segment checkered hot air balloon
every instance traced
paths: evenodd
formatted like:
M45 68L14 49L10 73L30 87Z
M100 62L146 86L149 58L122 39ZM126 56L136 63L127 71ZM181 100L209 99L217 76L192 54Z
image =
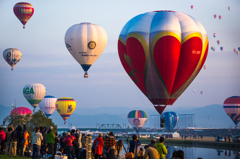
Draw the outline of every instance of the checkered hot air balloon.
M139 132L146 122L148 117L146 112L141 110L133 110L129 112L127 117L129 122L134 129L135 129L137 133Z
M224 101L223 106L223 107L228 116L230 117L237 127L238 122L239 124L240 118L240 96L233 96L228 98Z

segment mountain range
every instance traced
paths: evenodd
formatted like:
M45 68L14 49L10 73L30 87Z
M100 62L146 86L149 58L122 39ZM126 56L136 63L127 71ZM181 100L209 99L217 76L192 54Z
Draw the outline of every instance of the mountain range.
M153 125L150 125L151 121L151 115L158 115L155 109L151 109L147 108L146 110L142 108L138 107L133 108L123 107L106 107L102 107L94 108L76 108L74 112L67 120L66 126L60 115L55 111L50 118L52 118L54 123L55 123L60 127L68 127L71 125L76 127L87 128L95 128L103 124L118 124L121 126L130 126L127 119L127 114L132 110L144 110L148 115L148 120L144 127L149 127ZM179 114L195 114L195 121L196 127L213 128L227 128L231 127L234 128L235 126L231 119L227 115L224 110L222 105L214 104L213 105L209 105L202 107L189 107L174 108L174 106L169 107L168 106L164 112L169 111L173 111ZM0 124L6 116L10 114L11 108L6 106L0 105Z

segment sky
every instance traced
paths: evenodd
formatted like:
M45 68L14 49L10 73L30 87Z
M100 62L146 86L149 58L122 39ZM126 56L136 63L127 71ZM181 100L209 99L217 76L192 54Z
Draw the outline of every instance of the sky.
M199 1L193 0L126 0L117 1L105 0L100 1L96 0L89 1L83 0L53 0L49 1L45 0L38 1L32 0L27 1L32 4L34 8L34 14L23 30L22 25L13 12L13 6L19 1L13 0L0 0L0 19L1 23L0 28L0 53L9 48L18 48L22 53L22 58L12 72L10 66L6 63L3 57L0 57L0 105L9 106L17 100L17 106L23 106L32 108L23 95L23 88L26 84L35 83L41 83L47 88L47 95L52 95L57 98L64 97L72 97L77 102L77 107L88 108L93 108L105 106L112 107L141 107L144 109L153 109L153 105L149 101L135 85L126 73L122 66L118 56L117 45L118 37L123 27L129 20L135 16L146 12L158 10L169 10L178 11L190 15L199 21L204 27L208 34L209 40L209 47L214 46L216 51L209 50L208 56L206 61L207 69L201 71L192 83L171 107L172 109L182 107L188 108L193 107L201 107L212 104L222 104L227 97L240 95L240 55L236 55L233 51L234 48L240 47L240 32L239 28L240 22L240 0L203 0ZM95 62L88 72L89 78L83 79L84 72L79 64L78 64L65 47L64 38L67 29L73 25L82 22L90 22L102 26L108 34L108 42L106 47L99 59ZM212 18L214 14L223 15L221 20ZM213 33L217 34L217 38L213 38ZM224 51L220 51L220 46L224 47ZM217 40L222 40L219 46ZM228 10L228 6L231 6L231 11ZM194 4L194 9L189 8ZM196 93L192 93L195 88ZM202 96L199 91L203 91Z

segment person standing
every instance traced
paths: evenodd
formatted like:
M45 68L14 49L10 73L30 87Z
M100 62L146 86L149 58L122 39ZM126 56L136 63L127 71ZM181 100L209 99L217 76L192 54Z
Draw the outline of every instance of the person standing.
M24 143L22 151L22 156L24 156L24 153L26 149L27 144L28 146L28 141L29 135L27 131L27 129L24 133Z
M5 134L6 134L5 142L6 140L5 156L8 152L9 155L11 152L11 147L10 149L11 139L12 141L11 137L13 130L13 128L11 124L9 124L6 129L7 130Z
M104 146L106 150L107 152L108 150L107 155L107 159L115 159L115 147L116 143L113 132L110 132L108 136L105 140Z
M67 148L66 146L66 152L68 156L68 159L74 159L75 157L75 151L72 143L73 143L74 140L76 140L76 138L70 134L70 133L69 131L67 135L69 135L65 137L62 142L65 143L66 143Z
M54 148L55 140L55 136L53 132L53 128L54 127L50 126L48 131L46 135L46 141L48 148L48 154L51 154L51 157L55 156L54 155Z
M11 139L10 146L9 155L13 154L11 155L16 156L17 144L17 130L18 126L15 130L14 129L11 135Z
M3 152L3 150L5 147L4 148L5 144L5 141L6 135L3 129L4 128L0 128L0 138L1 142L0 140L1 144L0 143L1 147L1 152Z
M86 135L84 133L82 136L82 148L86 148Z
M17 129L17 155L19 155L23 156L23 155L24 151L23 153L24 142L25 144L24 135L25 130L26 132L26 127L25 123L21 123L23 124L23 129L20 124Z
M156 139L152 139L150 144L149 145L150 147L155 148L156 148Z
M128 143L130 143L129 152L132 152L133 153L135 157L137 157L138 151L138 146L139 148L141 144L139 140L138 139L137 135L133 135L132 138L132 140Z
M95 159L100 159L102 155L104 143L103 140L102 136L103 138L103 134L101 132L98 137L94 140L93 145L95 148Z
M32 138L33 152L32 158L35 159L37 159L40 153L40 150L41 142L43 139L42 133L40 133L40 128L38 127L36 127L36 131L32 133Z
M160 159L165 159L165 156L168 152L164 144L164 138L162 137L158 140L161 142L156 144L156 148L160 156Z
M146 145L145 147L144 145L145 153L143 157L143 159L147 159L147 157L150 159L159 159L160 157L160 156L157 150L154 148L148 145Z

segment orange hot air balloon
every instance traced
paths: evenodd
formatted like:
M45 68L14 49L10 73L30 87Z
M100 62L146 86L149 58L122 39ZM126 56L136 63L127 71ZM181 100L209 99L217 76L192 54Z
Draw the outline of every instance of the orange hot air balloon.
M167 105L172 105L191 83L197 75L203 66L207 56L208 50L208 37L203 25L195 19L181 12L167 11L157 11L153 12L149 12L136 16L126 23L120 34L118 42L118 51L121 62L125 70L132 80L145 95L153 104L157 111L161 114Z
M34 12L34 10L33 6L29 3L24 2L20 2L16 4L15 5L13 8L14 13L15 15L20 21L23 25L23 29L24 29L26 24L28 21L32 16Z

